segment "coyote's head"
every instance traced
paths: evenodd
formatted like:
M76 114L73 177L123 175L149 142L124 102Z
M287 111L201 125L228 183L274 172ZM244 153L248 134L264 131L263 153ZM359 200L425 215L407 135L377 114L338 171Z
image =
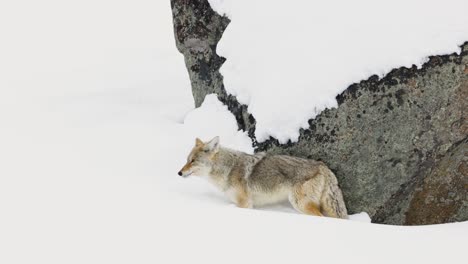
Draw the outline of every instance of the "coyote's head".
M214 155L219 151L219 137L214 137L211 141L204 143L200 139L196 138L195 145L188 156L187 162L183 167L178 173L178 175L183 177L187 177L192 174L199 175L203 175L208 174L211 170Z

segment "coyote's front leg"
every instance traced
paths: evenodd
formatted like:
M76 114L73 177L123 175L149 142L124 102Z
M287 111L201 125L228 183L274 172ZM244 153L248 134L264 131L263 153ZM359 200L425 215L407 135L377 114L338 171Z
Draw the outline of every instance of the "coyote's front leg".
M253 206L253 202L252 204L251 198L246 189L242 186L239 186L230 191L230 195L229 195L231 199L238 207L243 208L252 208Z
M253 208L253 207L251 200L247 197L242 196L244 195L239 195L237 198L236 205L241 208Z

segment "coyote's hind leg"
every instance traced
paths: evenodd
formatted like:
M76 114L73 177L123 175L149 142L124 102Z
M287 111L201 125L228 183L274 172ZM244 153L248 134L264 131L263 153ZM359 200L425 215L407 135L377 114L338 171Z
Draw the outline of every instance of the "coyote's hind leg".
M308 181L293 188L289 196L289 200L292 205L296 210L305 214L319 216L323 216L323 215L320 209L320 200L318 195L314 195L313 191L311 194L311 187L318 187L318 182L313 179ZM313 180L315 182L309 182Z

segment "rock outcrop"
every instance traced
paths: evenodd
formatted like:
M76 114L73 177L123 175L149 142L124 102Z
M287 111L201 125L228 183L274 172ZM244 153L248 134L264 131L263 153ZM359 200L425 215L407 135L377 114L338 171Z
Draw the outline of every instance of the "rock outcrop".
M171 0L177 47L184 55L191 80L196 106L200 105L206 94L216 93L221 101L227 105L238 121L239 128L247 131L258 151L287 154L321 160L327 163L337 175L350 213L367 211L375 223L406 225L432 224L468 220L468 43L463 44L461 54L434 56L419 69L415 67L395 69L380 80L376 75L352 85L337 97L339 107L328 109L309 121L310 128L300 131L299 141L295 143L281 144L273 138L258 144L254 136L255 120L247 111L247 107L238 103L236 99L225 92L219 69L225 59L216 54L216 45L229 22L227 18L220 16L212 10L206 0L193 1Z
M230 21L227 17L220 16L216 12L212 10L207 0L171 0L175 38L178 50L183 54L191 82L194 99L196 108L200 106L206 95L214 93L218 95L218 99L225 104L234 115L241 130L247 131L252 138L254 138L255 122L252 116L247 111L247 106L240 104L234 96L227 94L224 88L222 75L218 72L225 59L216 54L216 48L217 44Z

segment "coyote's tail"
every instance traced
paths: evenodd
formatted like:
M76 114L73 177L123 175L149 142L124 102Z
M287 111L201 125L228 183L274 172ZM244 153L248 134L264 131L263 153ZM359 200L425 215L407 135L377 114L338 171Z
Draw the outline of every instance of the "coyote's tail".
M325 190L322 196L323 197L322 202L322 208L325 214L331 217L341 218L344 219L348 219L348 216L346 207L342 193L339 187L335 176L333 172L329 171L332 180Z

